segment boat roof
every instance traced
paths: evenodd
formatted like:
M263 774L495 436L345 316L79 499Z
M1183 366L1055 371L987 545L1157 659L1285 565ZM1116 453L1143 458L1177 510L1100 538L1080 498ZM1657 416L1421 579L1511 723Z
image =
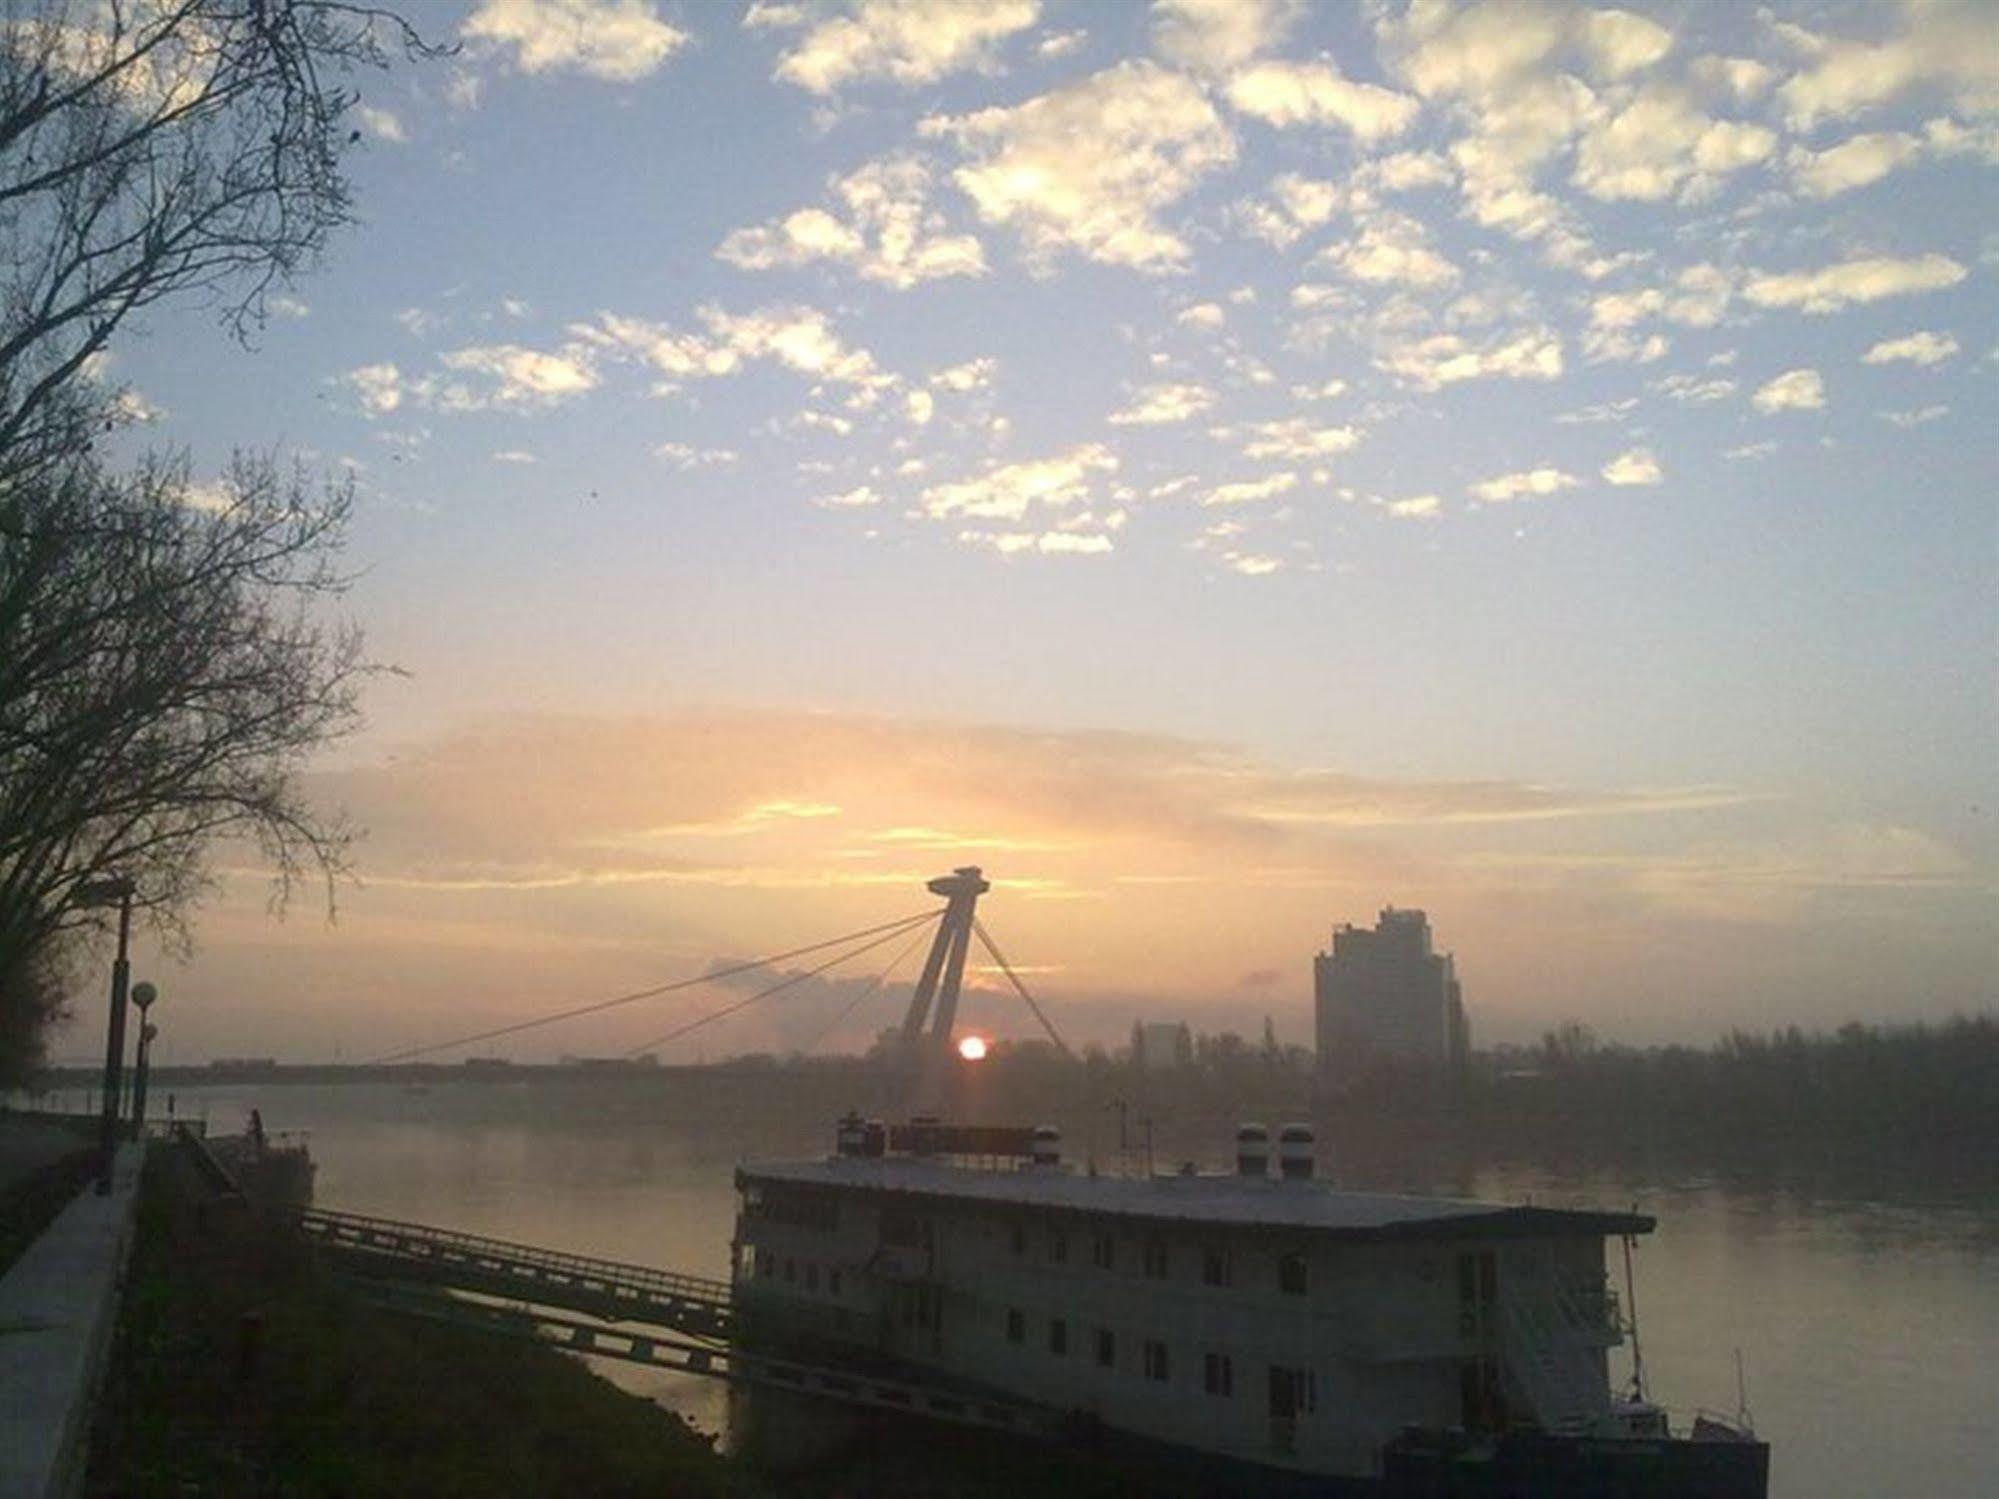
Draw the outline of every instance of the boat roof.
M1500 1204L1473 1200L1345 1191L1321 1181L1219 1175L1098 1176L1062 1169L991 1170L922 1159L890 1157L836 1157L822 1160L742 1165L738 1184L769 1183L906 1198L1145 1220L1162 1224L1195 1224L1297 1231L1355 1240L1634 1234L1651 1232L1657 1221L1646 1214Z

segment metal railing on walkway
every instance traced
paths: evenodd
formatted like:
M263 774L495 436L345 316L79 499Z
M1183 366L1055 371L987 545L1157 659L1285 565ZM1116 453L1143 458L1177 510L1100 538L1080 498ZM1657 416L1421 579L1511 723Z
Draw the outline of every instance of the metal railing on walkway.
M617 1321L650 1323L703 1339L726 1339L733 1325L732 1291L725 1281L569 1253L419 1224L315 1208L293 1209L294 1219L307 1238L335 1257L343 1269L370 1275L506 1297Z

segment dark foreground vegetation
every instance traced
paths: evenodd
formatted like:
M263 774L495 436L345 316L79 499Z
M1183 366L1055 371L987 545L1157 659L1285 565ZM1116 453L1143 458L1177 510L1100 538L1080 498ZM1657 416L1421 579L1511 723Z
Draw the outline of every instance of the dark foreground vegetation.
M578 1361L555 1351L382 1313L358 1304L316 1267L304 1245L255 1211L204 1198L176 1152L157 1148L149 1165L129 1285L93 1439L87 1492L93 1495L646 1495L718 1495L754 1492L679 1418L594 1376Z

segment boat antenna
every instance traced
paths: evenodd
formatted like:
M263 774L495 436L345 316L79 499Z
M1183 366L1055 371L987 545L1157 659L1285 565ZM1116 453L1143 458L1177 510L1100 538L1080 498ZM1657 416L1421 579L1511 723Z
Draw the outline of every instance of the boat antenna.
M1739 1346L1734 1349L1738 1386L1738 1403L1736 1415L1739 1428L1745 1432L1753 1432L1753 1423L1747 1402L1743 1352Z
M1631 1394L1634 1401L1642 1401L1646 1399L1644 1374L1638 1324L1633 1267L1633 1234L1627 1233L1622 1236L1622 1241L1626 1286L1625 1298L1626 1318L1630 1338L1632 1357L1632 1371ZM1633 1209L1634 1214L1638 1205L1634 1202Z

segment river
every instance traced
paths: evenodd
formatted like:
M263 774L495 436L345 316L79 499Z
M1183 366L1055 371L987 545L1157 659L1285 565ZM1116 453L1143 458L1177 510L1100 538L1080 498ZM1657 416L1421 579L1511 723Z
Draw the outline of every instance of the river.
M1451 1176L1352 1182L1555 1205L1637 1206L1660 1224L1638 1247L1635 1296L1651 1393L1677 1412L1699 1405L1731 1412L1737 1404L1736 1349L1742 1352L1748 1408L1772 1451L1772 1493L1782 1499L1907 1495L1968 1499L1999 1493L1999 1437L1992 1362L1999 1354L1999 1206L1990 1197L1915 1190L1785 1190L1740 1177L1484 1166ZM229 1086L179 1090L176 1109L233 1132L255 1103L270 1130L308 1133L321 1205L714 1276L726 1275L734 1199L731 1168L741 1159L825 1153L831 1126L820 1107L785 1102L781 1083L736 1082L678 1102L659 1089L559 1093L531 1084ZM605 1375L667 1401L706 1430L719 1430L724 1404L712 1384L604 1361ZM1219 1130L1212 1141L1173 1140L1173 1146L1218 1164L1229 1142Z

